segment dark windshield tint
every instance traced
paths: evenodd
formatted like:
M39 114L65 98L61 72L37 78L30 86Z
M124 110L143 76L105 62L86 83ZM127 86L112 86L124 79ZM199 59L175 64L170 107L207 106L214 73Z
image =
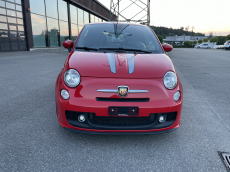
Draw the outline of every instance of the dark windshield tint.
M138 25L120 24L107 23L103 24L98 24L86 25L81 33L77 42L76 47L86 47L99 49L100 48L117 48L142 50L146 51L150 51L154 53L163 53L162 49L154 34L153 33L150 28L143 26Z

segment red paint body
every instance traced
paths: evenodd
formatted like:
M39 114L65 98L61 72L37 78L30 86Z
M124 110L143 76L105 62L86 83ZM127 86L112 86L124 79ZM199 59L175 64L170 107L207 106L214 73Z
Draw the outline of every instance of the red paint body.
M106 53L75 51L72 50L68 57L62 70L58 76L55 89L55 96L58 119L61 126L67 128L78 131L104 133L145 133L170 130L180 127L182 104L183 89L178 76L178 84L174 89L170 90L166 89L163 83L164 74L168 71L176 72L170 58L165 54L135 54L135 69L133 73L129 74L126 54L120 53L115 53L116 63L116 73L111 73L109 63L107 59ZM108 116L108 106L134 106L139 107L139 117L146 117L150 115L150 113L157 113L178 112L175 121L172 125L165 128L133 130L129 129L118 130L114 129L82 128L70 125L67 120L65 114L65 110L72 111L93 113L97 116ZM121 85L126 85L132 90L148 90L148 93L136 93L128 94L127 98L149 98L149 102L110 102L96 101L96 97L111 98L120 98L117 93L106 93L96 91L99 89L116 89ZM71 88L66 85L64 81L64 73L69 69L75 69L81 74L81 83L75 88ZM64 100L59 93L63 89L68 90L70 97L68 100ZM173 98L174 93L179 90L181 94L180 99L175 102ZM165 51L169 50L170 46L164 45Z
M168 52L172 51L173 47L171 45L164 43L163 46L164 51Z
M65 48L72 48L73 46L73 42L71 40L67 40L62 43Z

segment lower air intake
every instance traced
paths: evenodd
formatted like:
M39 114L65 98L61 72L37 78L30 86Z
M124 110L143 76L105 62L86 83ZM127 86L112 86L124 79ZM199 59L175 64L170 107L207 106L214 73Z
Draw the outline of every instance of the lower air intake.
M142 125L151 124L154 120L154 114L150 114L150 116L146 117L117 117L100 116L96 116L95 114L91 114L89 118L91 123L100 125L115 126L133 126Z

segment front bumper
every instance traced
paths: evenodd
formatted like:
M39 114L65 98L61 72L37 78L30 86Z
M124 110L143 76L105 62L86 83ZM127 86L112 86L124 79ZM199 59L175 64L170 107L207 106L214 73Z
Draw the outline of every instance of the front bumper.
M82 78L81 84L76 88L69 88L58 79L56 85L56 89L55 91L58 120L61 126L72 131L74 130L83 133L107 134L105 133L116 134L147 134L167 132L174 130L180 126L182 103L182 92L183 94L182 86L179 80L177 87L173 90L169 90L165 89L162 83L162 79L151 80L149 79L142 79L142 81L133 79L131 80L116 79L92 78ZM134 99L139 98L135 101L129 102L113 102L102 99L104 101L98 101L97 97L116 99L120 98L114 93L99 93L95 90L103 88L117 88L116 82L124 85L128 85L131 89L144 89L149 90L149 93L129 94L127 98ZM108 114L108 106L127 107L139 107L139 112L138 116L112 116ZM60 95L60 89L65 89L69 92L70 96L69 100L64 100ZM181 93L181 97L176 103L173 99L173 95L178 89ZM167 116L166 122L162 123L158 122L158 117L163 114ZM86 121L82 123L78 121L78 115L83 113L86 117ZM138 100L148 97L149 101L142 102ZM120 124L115 121L122 121ZM123 122L127 120L127 123Z

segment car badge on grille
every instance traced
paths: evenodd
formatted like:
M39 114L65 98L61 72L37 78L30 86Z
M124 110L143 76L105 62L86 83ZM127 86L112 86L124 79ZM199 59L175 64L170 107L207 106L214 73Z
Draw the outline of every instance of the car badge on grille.
M126 97L128 94L128 88L129 90L128 86L118 86L118 95L121 97Z

